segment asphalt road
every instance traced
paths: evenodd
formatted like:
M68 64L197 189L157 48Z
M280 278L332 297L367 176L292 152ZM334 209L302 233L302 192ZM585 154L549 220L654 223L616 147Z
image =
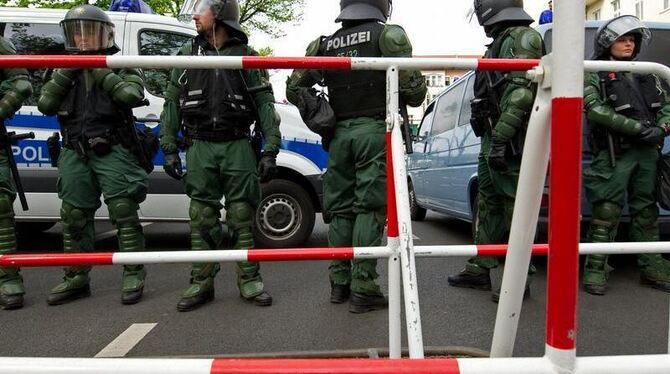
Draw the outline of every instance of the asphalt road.
M298 351L328 351L346 349L362 349L387 346L388 323L386 313L381 311L358 315L347 313L347 305L332 305L328 301L327 263L323 262L263 263L262 272L268 291L275 297L272 307L261 308L247 303L237 296L233 264L224 264L216 280L216 299L208 305L190 313L177 313L176 305L181 293L188 285L189 265L149 265L144 299L138 305L124 306L120 304L120 267L100 267L92 271L92 297L61 306L48 306L45 301L48 291L61 279L61 268L23 269L27 291L25 308L14 311L0 311L0 356L36 356L91 357L110 351L110 343L130 328L123 336L136 335L116 345L117 355L130 357L201 356ZM605 297L595 297L580 291L578 355L654 354L667 353L668 315L669 295L639 285L634 256L619 256L612 261L616 269L610 280L610 290ZM464 346L489 350L497 310L488 292L452 288L446 285L446 276L461 269L465 258L442 258L438 259L419 259L417 263L424 342L426 346ZM515 356L542 356L544 349L546 266L541 258L537 263L539 271L533 282L531 299L524 303L515 350ZM413 225L418 244L471 244L469 224L430 213L427 219ZM148 250L188 249L188 225L162 223L145 226ZM59 228L55 227L47 232L20 237L21 249L27 251L57 251L61 249ZM108 223L98 224L98 249L113 248L116 240ZM322 246L326 244L327 227L319 220L308 246ZM380 262L380 282L386 290L386 265ZM137 324L156 324L139 334ZM496 270L494 281L499 285L501 272Z

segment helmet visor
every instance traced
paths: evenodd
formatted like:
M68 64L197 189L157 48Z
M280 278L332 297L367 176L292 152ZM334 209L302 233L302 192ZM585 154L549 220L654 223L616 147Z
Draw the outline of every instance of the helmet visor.
M640 43L644 43L647 44L651 38L651 32L639 19L633 16L622 16L612 21L602 30L598 36L597 43L601 45L602 47L607 48L611 47L616 40L622 36L631 33L636 33L640 35Z
M96 51L103 51L114 47L114 26L100 21L74 19L61 21L61 25L65 39L65 48L69 51L85 52Z

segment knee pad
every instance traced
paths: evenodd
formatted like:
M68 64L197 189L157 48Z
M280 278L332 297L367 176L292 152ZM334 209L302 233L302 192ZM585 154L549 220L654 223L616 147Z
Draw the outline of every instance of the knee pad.
M602 221L609 222L615 225L618 221L621 213L621 208L619 205L609 202L604 202L593 205L593 218Z
M237 231L242 228L251 228L253 224L254 211L248 203L244 202L236 202L231 204L230 204L226 212L226 221L228 225L232 230Z
M73 206L63 201L60 213L61 215L61 219L65 229L71 232L80 232L86 225L89 220L93 218L92 215L81 209Z
M0 220L8 219L12 219L14 217L13 206L12 201L9 195L5 194L0 194Z
M655 228L658 221L658 216L659 214L657 206L655 204L646 207L640 210L635 216L633 220L638 222L639 225L644 228Z
M136 202L128 198L118 198L108 201L108 207L111 221L115 224L120 227L135 226L139 224L139 219L137 211L139 207Z
M613 231L617 224L621 213L621 208L619 205L609 202L604 202L593 205L593 213L589 235L591 240L597 242L608 242L613 240Z
M220 211L215 207L193 199L190 204L189 213L192 228L203 229L211 229L219 224Z

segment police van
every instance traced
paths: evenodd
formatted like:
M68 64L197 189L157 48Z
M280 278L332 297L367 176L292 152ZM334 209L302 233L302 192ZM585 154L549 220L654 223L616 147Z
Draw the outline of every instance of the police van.
M277 103L276 108L281 117L282 148L277 158L279 173L275 179L262 185L263 198L256 214L255 227L257 247L296 247L306 240L312 232L317 212L321 212L321 177L327 163L327 155L321 146L319 137L310 131L302 121L296 107ZM21 140L13 150L20 172L30 209L23 212L17 199L14 208L21 231L47 230L60 219L60 203L56 189L57 171L51 164L45 139L59 130L57 118L45 116L38 111L36 106L45 73L44 69L29 70L34 94L13 118L7 121L8 130L22 133L33 131L36 139ZM107 12L115 25L115 40L123 55L174 55L182 45L196 34L192 23L184 23L174 18L151 14ZM59 24L67 10L12 8L0 8L0 30L3 36L14 44L19 54L43 55L64 53L63 40ZM155 169L150 176L148 197L140 206L140 218L144 221L188 221L189 198L184 194L182 183L167 176L162 169L163 156L160 152L154 160ZM169 74L169 70L147 69L144 74L148 106L135 108L134 115L157 134L160 126L158 122L163 104L163 94ZM96 219L108 219L108 212L104 204L96 213Z

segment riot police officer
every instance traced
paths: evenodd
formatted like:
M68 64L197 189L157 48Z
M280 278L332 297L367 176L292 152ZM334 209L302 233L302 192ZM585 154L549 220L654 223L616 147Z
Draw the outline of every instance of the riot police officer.
M652 74L635 74L628 72L600 72L587 75L584 95L584 107L590 128L589 141L594 158L583 174L587 197L592 206L592 218L588 233L589 240L593 242L610 242L614 240L623 206L627 201L631 217L630 236L631 241L655 241L659 239L658 217L659 213L655 195L657 166L660 150L670 129L670 101L658 77ZM633 61L644 44L652 36L649 30L637 17L626 15L612 19L599 28L595 37L594 60ZM638 260L642 283L670 293L670 267L660 254L640 254ZM584 289L590 294L603 295L606 291L606 284L611 268L607 263L608 255L589 255L586 259L583 280Z
M16 196L16 190L12 182L7 155L2 146L0 153L0 254L7 254L16 251L16 241L13 202ZM0 74L0 122L0 126L4 126L4 121L11 117L22 105L25 100L31 96L33 90L26 69L1 69ZM17 309L23 307L23 296L25 292L22 278L19 272L19 268L7 267L0 267L0 309ZM7 55L16 54L16 50L10 41L0 36L0 55ZM10 139L0 139L3 143Z
M267 72L259 70L199 69L173 69L167 91L162 120L161 147L165 155L164 167L167 173L177 179L184 178L186 192L190 199L191 250L214 250L221 243L224 233L220 222L221 198L225 196L226 222L231 231L234 249L248 249L254 247L252 226L256 208L261 198L259 181L268 181L276 171L276 157L280 146L279 118L274 108L274 97ZM198 35L180 49L179 55L210 56L244 56L257 54L248 44L248 38L239 22L239 6L237 0L201 0L196 3L193 15ZM214 263L195 263L191 272L190 286L183 294L177 306L179 311L190 311L214 299L214 278L220 267ZM237 262L237 281L241 297L260 306L272 305L272 298L264 289L258 262ZM250 125L255 121L264 134L265 143L259 162L250 142ZM188 172L183 176L176 135L181 128L187 147L186 157Z
M147 192L148 180L147 172L139 164L138 157L130 150L133 146L131 130L135 131L132 108L144 102L144 89L140 71L136 69L113 70L105 68L92 69L57 69L42 89L38 105L40 111L48 115L57 114L63 139L63 148L58 158L58 195L62 199L61 216L63 228L63 244L65 252L85 252L93 250L95 241L94 213L101 206L100 197L102 192L112 222L118 229L119 251L141 251L145 248L144 237L137 211ZM119 51L114 42L114 25L104 11L90 5L80 5L69 10L60 24L64 37L66 51L75 54L113 54ZM63 281L52 289L46 301L51 305L57 305L90 295L89 276L90 266L72 266L65 269ZM143 295L145 271L142 265L126 265L123 270L122 301L125 305L137 303Z
M329 99L337 121L334 137L330 143L328 169L324 177L324 209L332 215L328 237L330 246L380 246L386 218L386 150L385 146L386 84L384 72L295 70L287 82L287 96L290 101L300 107L300 90L318 83L328 87ZM335 22L342 22L342 27L331 36L317 38L307 48L307 56L392 57L411 57L412 47L403 27L386 23L391 11L391 0L340 0L341 12ZM350 312L362 313L386 307L387 301L375 280L378 276L376 269L376 260L362 260L336 260L330 264L331 303L342 303L350 299ZM420 71L400 71L400 95L404 104L418 106L423 102L427 89Z
M482 138L478 167L479 213L475 237L476 244L504 243L510 229L521 160L521 155L526 128L537 89L525 76L525 72L477 72L475 81L475 98L472 103L472 115L471 124L476 135ZM474 0L474 8L479 24L484 27L487 36L493 38L486 51L485 58L541 58L545 51L541 35L527 26L534 21L523 9L523 0ZM463 271L447 278L451 286L487 290L491 289L490 269L498 267L497 257L477 257L469 258ZM492 298L496 302L500 293L494 291ZM523 297L529 297L528 283ZM528 274L534 273L532 264Z

